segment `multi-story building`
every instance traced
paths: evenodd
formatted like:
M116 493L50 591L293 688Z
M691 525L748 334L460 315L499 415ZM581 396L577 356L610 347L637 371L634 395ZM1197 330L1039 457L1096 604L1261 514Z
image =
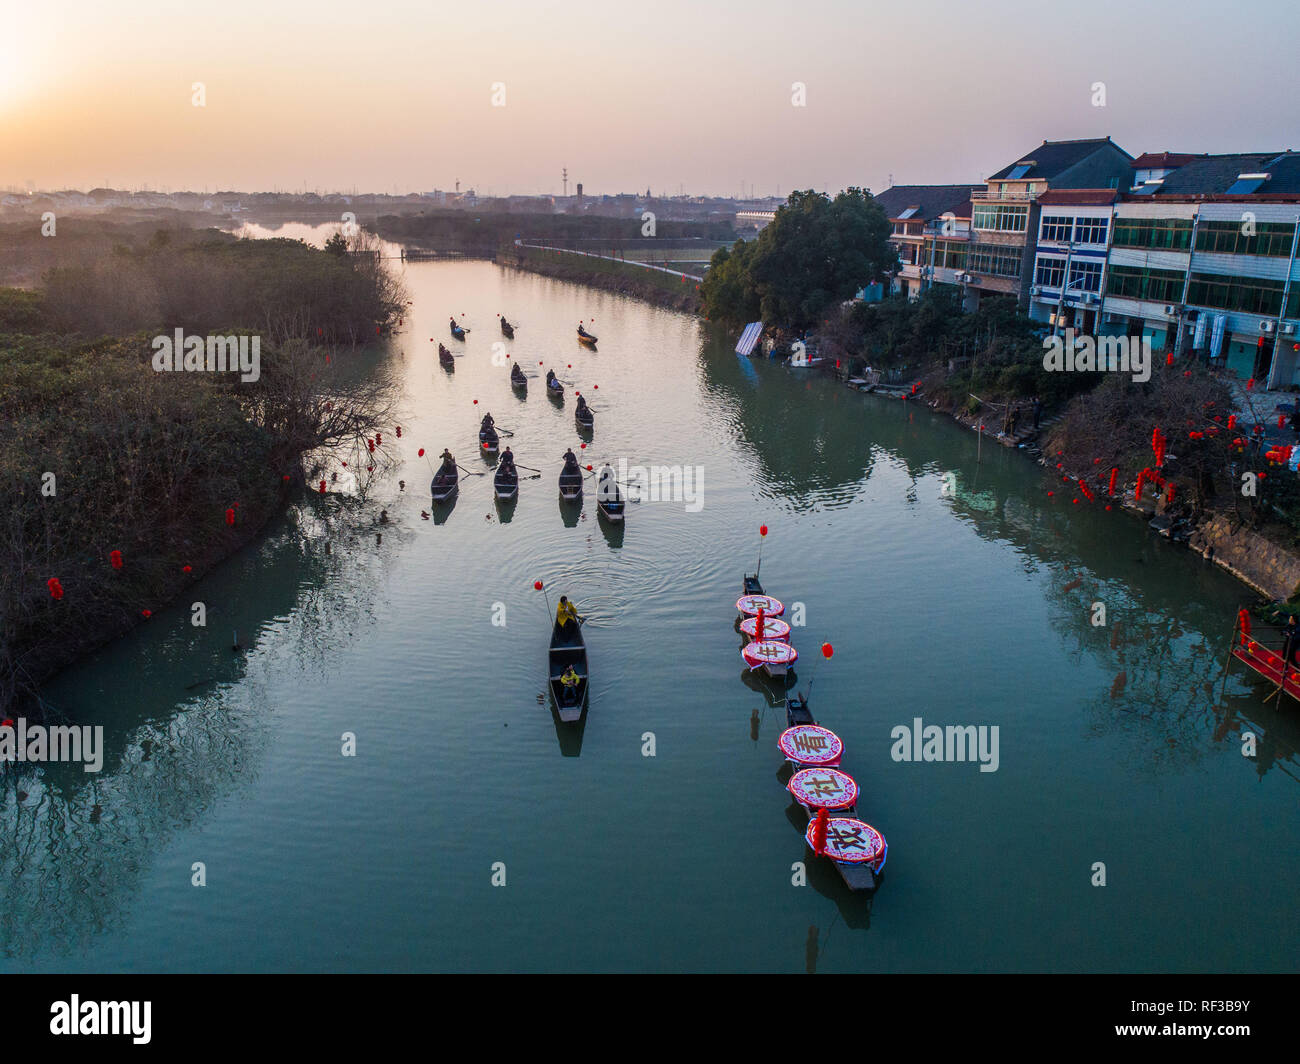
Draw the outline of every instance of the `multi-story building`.
M1243 378L1254 378L1275 389L1296 384L1300 336L1300 268L1296 248L1300 235L1300 156L1292 151L1208 156L1143 156L1134 162L1135 184L1115 205L1112 237L1106 270L1101 330L1148 336L1154 348L1199 356ZM1155 158L1165 163L1162 173L1142 164Z
M1029 294L1029 318L1051 324L1055 330L1071 327L1081 332L1098 333L1102 296L1116 202L1121 194L1113 189L1054 189L1040 195L1037 200L1039 214L1037 230L1033 235L1035 248Z
M906 185L892 187L873 198L886 212L892 226L891 243L898 251L901 265L898 274L891 278L891 291L914 299L934 283L956 284L964 267L970 228L972 185Z
M1010 294L1023 306L1027 304L1037 254L1040 219L1040 197L1055 189L1119 189L1130 177L1133 158L1108 138L1045 142L988 178L984 189L973 193L970 242L961 279L973 305L981 294Z

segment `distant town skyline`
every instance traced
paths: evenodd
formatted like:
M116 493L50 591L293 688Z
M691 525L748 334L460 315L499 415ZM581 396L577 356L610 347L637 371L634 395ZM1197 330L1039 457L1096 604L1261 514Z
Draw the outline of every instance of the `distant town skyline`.
M1285 150L1300 123L1291 52L1300 24L1295 6L1272 0L1237 5L1230 20L1204 0L1129 5L1097 0L1086 16L1016 0L977 6L934 0L879 11L839 0L790 7L762 0L741 10L666 0L649 17L584 0L551 11L517 0L439 11L410 0L381 0L364 8L293 0L272 7L234 0L215 13L178 12L162 0L130 0L116 7L69 0L57 10L15 9L0 50L0 188L77 188L405 193L474 188L481 195L560 195L562 167L592 195L652 190L657 195L786 195L794 188L839 188L979 181L1041 141L1107 136L1131 153ZM1206 35L1205 43L1223 62L1211 69L1188 60L1188 35Z

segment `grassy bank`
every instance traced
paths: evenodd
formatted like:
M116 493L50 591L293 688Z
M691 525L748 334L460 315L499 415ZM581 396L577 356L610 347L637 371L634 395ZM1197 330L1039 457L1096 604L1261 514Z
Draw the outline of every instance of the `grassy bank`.
M699 310L699 295L696 282L689 280L683 281L682 276L648 268L631 262L622 262L566 252L513 247L498 252L497 261L503 265L512 266L553 277L640 298L658 305L694 314Z

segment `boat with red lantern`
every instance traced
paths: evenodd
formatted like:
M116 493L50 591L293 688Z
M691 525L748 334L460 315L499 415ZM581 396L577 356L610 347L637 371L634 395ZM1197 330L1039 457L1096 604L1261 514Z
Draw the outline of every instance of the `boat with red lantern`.
M785 677L798 659L798 651L788 643L770 639L749 642L741 651L742 660L751 671L761 668L769 676L775 678Z

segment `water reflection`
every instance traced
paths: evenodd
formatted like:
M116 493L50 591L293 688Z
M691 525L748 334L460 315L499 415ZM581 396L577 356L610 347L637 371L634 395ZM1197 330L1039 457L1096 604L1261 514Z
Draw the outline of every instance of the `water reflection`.
M277 644L274 655L304 670L322 667L332 647L367 620L389 547L376 551L356 534L376 519L367 509L330 509L310 499L275 523L257 549L243 552L192 589L196 600L207 602L208 627L190 626L188 603L157 612L150 629L126 636L78 666L74 681L57 680L47 686L42 699L51 722L104 727L104 764L100 773L85 773L79 764L0 764L0 880L6 884L0 912L0 958L17 959L41 953L67 954L86 949L96 937L119 926L130 912L141 877L173 835L201 820L214 804L255 778L272 731L272 708L258 702L249 674L268 640ZM355 564L362 550L380 563L374 572ZM134 680L125 697L114 678L125 669ZM292 614L298 622L290 628L283 619Z

